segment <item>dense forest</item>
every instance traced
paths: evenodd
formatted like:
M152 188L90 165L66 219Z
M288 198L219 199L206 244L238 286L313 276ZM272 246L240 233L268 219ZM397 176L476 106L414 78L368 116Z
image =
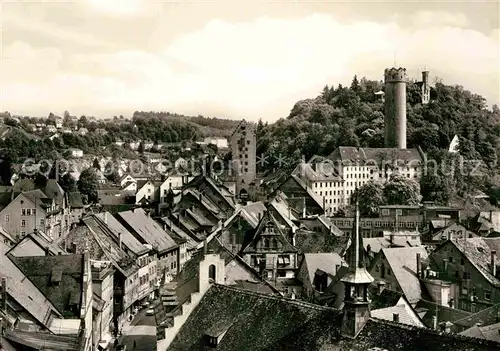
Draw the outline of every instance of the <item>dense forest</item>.
M460 86L449 86L437 81L431 91L431 103L422 105L419 84L410 81L407 87L407 129L408 147L420 146L429 158L452 168L472 166L459 160L460 156L451 155L446 152L454 136L458 135L460 142L460 155L464 160L481 160L482 164L480 176L471 176L470 172L455 172L454 182L440 169L434 174L424 177L421 187L424 200L434 200L445 203L455 196L465 196L469 193L479 190L485 191L495 199L498 192L498 165L499 155L497 151L500 145L500 109L495 105L492 109L488 109L484 98L468 91ZM384 107L382 99L374 93L382 89L384 83L363 78L359 79L355 76L349 88L339 85L335 88L327 85L317 97L299 101L293 107L288 117L283 118L272 124L265 124L259 121L257 129L258 141L257 155L264 154L271 156L269 160L278 159L278 155L288 155L288 168L292 168L301 159L309 159L314 155L327 156L339 146L383 147ZM260 170L265 171L280 168L271 162Z

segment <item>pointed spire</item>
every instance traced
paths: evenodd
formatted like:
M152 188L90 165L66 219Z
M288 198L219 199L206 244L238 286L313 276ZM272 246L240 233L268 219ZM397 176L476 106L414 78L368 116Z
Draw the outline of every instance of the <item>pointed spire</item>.
M358 189L357 186L354 192L355 196L355 216L350 239L351 243L347 252L347 261L349 266L348 271L341 281L353 284L368 284L374 281L374 279L366 269L362 236L359 226L359 220L360 216L359 212L358 193Z

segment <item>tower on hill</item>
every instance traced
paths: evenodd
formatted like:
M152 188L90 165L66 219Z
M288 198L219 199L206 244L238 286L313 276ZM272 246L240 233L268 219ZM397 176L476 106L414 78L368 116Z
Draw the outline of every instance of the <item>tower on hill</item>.
M241 122L231 136L230 142L232 157L232 171L235 176L236 182L236 197L244 201L254 198L256 173L256 133L254 125L243 120Z
M424 70L423 72L422 70L422 81L421 88L422 104L428 104L430 100L430 93L429 76L429 72L428 70Z
M385 144L385 148L393 148L406 149L406 88L407 76L405 68L391 68L385 70L384 74L385 88Z
M357 198L356 201L356 213L353 228L350 239L351 243L347 253L347 259L349 266L347 273L342 277L341 281L344 285L345 294L344 301L344 312L341 332L343 336L355 338L362 329L370 317L370 312L368 292L368 287L375 280L368 271L366 267L365 256L361 233L359 226L359 208Z

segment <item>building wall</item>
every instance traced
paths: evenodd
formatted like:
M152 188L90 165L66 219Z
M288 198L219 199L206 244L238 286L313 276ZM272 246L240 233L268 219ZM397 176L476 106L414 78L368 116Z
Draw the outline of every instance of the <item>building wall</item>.
M109 335L113 314L114 301L113 297L114 293L113 270L107 264L105 268L97 269L93 268L93 292L103 300L104 302L103 310L98 314L98 320L94 321L94 324L100 329L94 330L94 344L96 344L107 335ZM100 279L94 279L97 274ZM104 274L99 275L100 271Z
M157 201L155 189L156 189L154 184L152 182L148 182L141 188L137 190L136 197L136 203L138 203L141 199L145 198L149 201Z
M0 222L3 228L14 237L18 236L20 237L33 232L35 228L44 232L49 235L53 232L48 230L48 221L46 218L46 213L40 206L36 205L22 194L18 196L3 209L0 213ZM30 210L30 215L27 215L27 210ZM35 210L35 214L33 214L33 210Z
M433 260L439 269L440 278L445 279L451 283L450 292L451 297L455 299L455 307L470 312L476 312L495 304L500 303L500 290L492 285L462 254L451 242L447 242L431 254ZM464 273L470 276L470 279L464 279ZM490 259L489 251L484 254ZM477 296L472 302L471 299L473 295ZM446 261L446 270L444 258Z
M244 257L245 262L258 271L262 272L262 278L271 281L276 281L282 279L286 279L295 278L298 266L297 259L297 254L293 253L277 252L258 252L260 253L245 254ZM288 256L290 263L285 265L278 264L278 258L281 256ZM264 266L258 263L257 259L265 259L266 264Z
M256 135L254 126L244 121L242 121L238 128L232 136L230 142L232 154L233 172L235 172L236 180L236 195L238 198L243 191L252 196L250 184L256 180Z
M381 250L380 254L377 254L373 262L372 267L369 272L376 281L384 281L386 289L391 289L396 291L403 292L394 274L391 269L389 264L385 258Z
M157 274L162 275L164 272L173 276L177 274L179 270L179 260L178 256L180 251L178 247L174 249L159 255Z

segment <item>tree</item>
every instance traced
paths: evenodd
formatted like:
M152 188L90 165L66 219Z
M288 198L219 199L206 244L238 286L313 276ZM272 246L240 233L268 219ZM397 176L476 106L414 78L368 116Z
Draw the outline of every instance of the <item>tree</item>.
M92 167L97 170L101 170L101 167L98 159L96 157L93 161L93 165Z
M97 175L95 169L91 168L87 168L81 172L80 177L78 181L78 189L82 194L86 196L89 202L96 202L98 199L98 191L99 185Z
M62 189L67 193L72 192L76 192L77 190L77 185L76 181L73 177L69 172L66 172L58 181L58 182Z
M0 158L0 184L5 185L11 185L12 173L11 165L12 165L10 156L5 156L1 157Z
M174 194L171 188L170 187L167 193L166 200L167 207L168 209L172 209L174 204Z
M145 150L145 147L143 142L141 141L139 144L138 148L138 152L141 154L143 154Z
M420 188L419 184L415 181L398 174L392 174L389 180L386 184L384 188L384 195L388 204L391 205L417 205L420 201Z
M377 216L378 212L379 206L385 204L384 193L384 188L382 184L378 182L371 181L366 183L361 187L357 189L352 196L354 199L357 196L359 206L360 214L366 217L373 217Z

